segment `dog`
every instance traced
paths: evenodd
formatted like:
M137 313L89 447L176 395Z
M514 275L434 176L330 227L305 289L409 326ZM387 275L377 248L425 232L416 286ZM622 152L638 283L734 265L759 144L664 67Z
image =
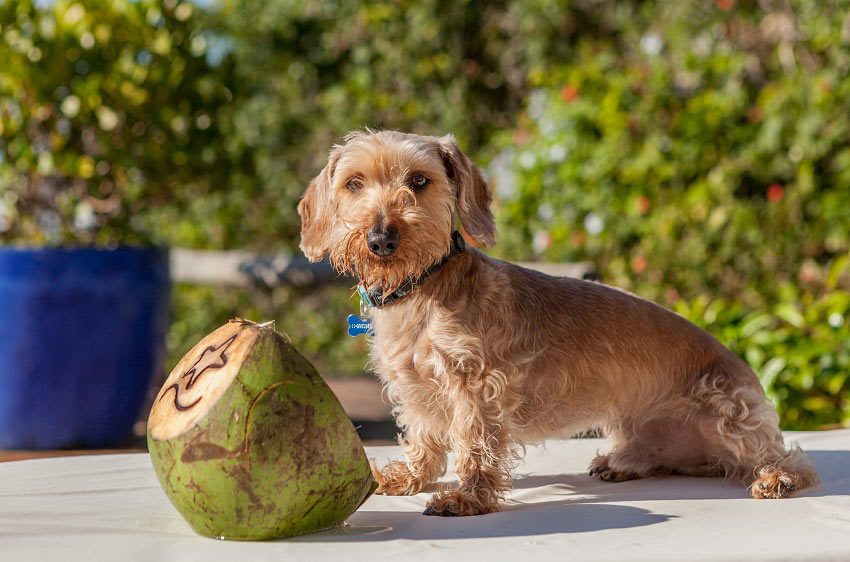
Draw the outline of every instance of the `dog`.
M310 182L297 208L301 219L301 248L311 262L327 256L338 271L355 274L374 329L369 362L381 380L403 434L398 437L406 459L373 470L380 494L414 495L446 473L448 452L454 449L458 487L437 491L427 503L426 515L467 516L497 512L511 486L511 472L528 444L574 435L588 428L603 428L613 449L591 461L589 475L612 482L662 475L721 476L742 481L756 498L781 498L817 485L818 476L800 448L785 448L776 411L769 405L757 377L746 364L707 333L669 310L622 290L596 282L554 277L489 257L476 248L492 246L496 237L489 185L452 136L434 137L391 131L349 132L342 145L333 146L325 168ZM456 230L458 222L474 248L468 248Z

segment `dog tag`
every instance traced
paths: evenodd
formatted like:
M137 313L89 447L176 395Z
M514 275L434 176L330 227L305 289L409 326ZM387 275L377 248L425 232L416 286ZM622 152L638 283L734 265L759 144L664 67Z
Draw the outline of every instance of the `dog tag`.
M354 337L363 334L374 335L374 331L371 323L368 318L362 318L351 313L348 317L348 335Z

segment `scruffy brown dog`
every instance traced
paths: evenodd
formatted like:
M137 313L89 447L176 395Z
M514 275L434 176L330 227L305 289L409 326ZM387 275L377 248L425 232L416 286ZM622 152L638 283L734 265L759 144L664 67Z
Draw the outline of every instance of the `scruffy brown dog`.
M459 488L436 493L427 504L428 515L476 515L498 510L523 445L554 437L566 438L590 427L604 427L613 449L595 458L589 473L609 482L668 474L731 477L745 482L755 498L779 498L816 485L818 477L800 448L785 449L777 417L750 368L707 333L672 312L626 292L593 282L551 277L489 257L475 249L465 249L454 228L458 221L476 246L490 246L496 238L488 186L451 136L429 137L390 131L351 133L331 151L328 164L310 184L298 208L302 220L301 249L311 261L328 255L336 269L357 274L362 297L374 305L369 312L376 333L370 356L405 434L399 441L408 460L373 469L382 494L414 494L446 472L448 450L455 449Z

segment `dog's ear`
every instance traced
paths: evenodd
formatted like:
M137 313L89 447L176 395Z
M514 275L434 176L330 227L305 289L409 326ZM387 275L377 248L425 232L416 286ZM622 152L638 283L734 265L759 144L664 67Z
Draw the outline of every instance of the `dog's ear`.
M465 231L477 245L487 247L495 244L496 232L493 216L489 208L491 201L491 193L479 170L459 148L453 135L446 135L438 139L439 150L449 179L455 188L457 207L461 222Z
M313 262L320 261L330 248L330 235L333 224L334 211L332 208L331 183L335 167L339 157L339 152L336 148L330 155L327 165L310 183L297 207L298 212L301 218L301 235L300 248L308 259Z

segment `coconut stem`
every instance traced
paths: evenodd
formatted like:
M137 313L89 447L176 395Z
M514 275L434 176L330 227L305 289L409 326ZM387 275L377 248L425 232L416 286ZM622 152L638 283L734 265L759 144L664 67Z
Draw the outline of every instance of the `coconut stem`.
M234 318L227 321L233 323L239 323L244 326L255 326L259 328L265 328L272 327L275 321L273 320L261 323L256 323L250 320L241 318Z

